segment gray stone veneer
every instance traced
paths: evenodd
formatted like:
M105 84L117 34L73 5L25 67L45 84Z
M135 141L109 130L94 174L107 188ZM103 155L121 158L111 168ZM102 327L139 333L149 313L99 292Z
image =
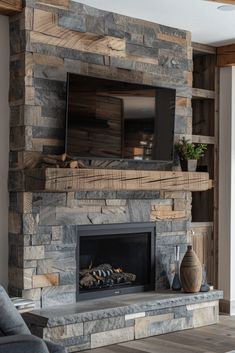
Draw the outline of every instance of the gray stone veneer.
M30 198L32 204L30 213L23 213L23 222L20 226L19 234L23 234L23 242L19 247L19 238L11 231L9 240L10 256L9 283L12 295L20 295L35 300L38 307L47 307L59 304L75 303L76 279L76 244L77 240L76 225L87 224L87 225L138 222L148 222L152 220L151 215L152 210L168 207L175 209L184 209L185 213L184 218L175 220L170 219L153 221L156 228L156 280L155 285L156 289L168 288L172 277L172 271L174 264L174 245L180 245L181 253L181 259L185 252L188 239L188 231L190 223L191 207L191 193L185 192L127 192L100 192L52 193L27 193L28 199ZM17 212L18 203L15 194L11 194L11 212ZM19 281L19 271L23 271L23 282ZM23 270L18 269L23 263ZM15 288L19 285L21 289Z
M149 337L150 336L213 324L218 323L218 301L222 296L222 291L214 291L206 293L189 294L179 293L173 293L169 291L155 293L151 292L125 295L113 298L92 300L46 310L41 310L26 314L24 317L32 332L37 335L44 338L63 345L67 348L67 352L76 352L87 349L100 347L131 340Z
M61 7L59 1L51 5L50 1L24 0L24 11L10 18L11 61L10 99L10 167L18 171L19 177L23 175L25 168L33 168L30 162L44 154L59 154L64 152L66 93L67 72L72 73L158 87L168 87L176 90L175 141L183 135L191 136L192 132L192 111L191 107L192 87L192 57L191 36L189 32L96 9L71 1L65 1ZM157 234L156 273L156 288L166 288L171 274L174 256L174 245L181 244L181 258L186 248L187 238L191 214L191 194L183 192L141 191L108 192L104 191L67 193L30 193L26 188L25 192L10 192L9 231L9 289L11 294L23 296L35 300L38 306L46 307L57 304L73 303L75 299L75 274L76 270L74 225L155 221ZM91 168L147 168L155 170L172 169L172 163L166 165L157 162L141 165L98 160L87 162ZM168 216L163 216L166 209Z

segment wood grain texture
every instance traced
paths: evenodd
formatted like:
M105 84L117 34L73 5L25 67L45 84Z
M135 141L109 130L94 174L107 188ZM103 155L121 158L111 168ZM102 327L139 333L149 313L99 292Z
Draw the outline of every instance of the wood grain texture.
M235 44L230 44L232 45L228 45L220 47L217 48L217 66L220 67L224 67L231 66L235 65ZM235 5L235 2L234 3Z
M215 2L227 4L230 4L235 5L235 0L208 0L206 1Z
M210 99L214 99L215 97L215 92L211 90L201 89L197 88L193 88L192 91L193 98Z
M13 15L22 11L22 0L0 0L0 14L5 15Z
M191 172L193 173L181 172L147 171L133 170L117 170L95 169L66 169L60 168L56 169L50 168L45 169L24 170L24 182L21 186L21 191L45 191L49 192L70 191L119 190L157 190L190 191L202 191L212 188L212 182L209 178L209 174L205 173ZM9 186L10 190L16 190L20 186L14 187L14 171L11 171L12 177L12 182Z
M214 54L215 56L216 52L216 47L214 47L207 45L195 42L192 42L193 53L200 54Z

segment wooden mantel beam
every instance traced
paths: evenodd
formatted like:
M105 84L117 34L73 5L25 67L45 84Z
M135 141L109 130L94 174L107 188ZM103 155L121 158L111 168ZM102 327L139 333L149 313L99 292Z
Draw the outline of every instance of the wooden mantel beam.
M22 11L22 0L0 0L0 14L3 15L12 15L18 13Z
M217 48L217 66L219 67L234 66L235 64L235 44L231 44L229 45L228 45L220 47Z

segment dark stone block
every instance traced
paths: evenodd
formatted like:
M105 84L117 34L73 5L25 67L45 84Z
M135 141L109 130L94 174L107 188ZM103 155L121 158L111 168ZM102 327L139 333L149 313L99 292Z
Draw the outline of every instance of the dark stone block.
M125 34L125 32L121 30L110 28L109 27L106 31L106 33L109 37L110 36L118 38L124 38Z
M154 199L158 199L160 196L160 191L150 191L146 190L146 191L135 190L131 191L125 190L120 190L122 191L117 191L117 199L147 199L151 200Z
M26 46L26 31L22 31L20 28L20 19L15 21L10 21L10 54L12 55L23 52Z
M183 221L176 221L172 222L172 232L185 231L187 231L187 221L185 220L181 220Z
M54 138L63 139L64 137L64 129L57 128L53 128L43 127L34 126L32 129L33 137L36 138Z
M151 201L143 200L130 200L129 199L128 204L131 222L146 222L150 221Z
M174 28L162 25L159 25L159 30L160 32L174 37L178 37L183 39L187 39L188 32L187 31Z
M110 66L116 67L129 70L135 70L136 63L134 62L136 61L124 59L120 58L110 57Z
M75 257L76 245L77 244L70 244L58 245L52 244L54 245L45 245L45 259L64 259L68 258Z
M9 204L10 210L18 211L17 198L17 193L15 192L10 192L9 195Z
M171 232L172 230L172 221L156 221L155 225L156 227L157 238L161 233L167 232ZM159 240L161 241L160 238Z
M178 134L187 134L188 128L188 118L183 116L176 116L175 121L175 133Z
M38 225L38 230L39 234L51 234L52 232L52 226L44 225L40 225L39 227Z
M51 234L37 234L32 236L32 245L49 245L51 242Z
M59 26L61 26L75 31L82 32L86 32L86 17L82 15L75 14L75 16L72 16L71 12L69 15L70 16L59 15L59 22L58 20Z
M105 33L105 25L104 16L98 16L100 17L87 15L86 18L86 31L92 33L96 34L97 35L104 35Z
M48 154L55 155L62 154L66 151L65 150L64 146L43 146L43 154L48 155Z
M76 244L77 242L77 236L78 238L77 230L77 226L73 225L66 225L64 226L63 227L63 243L66 244Z
M60 272L60 285L63 285L76 284L76 271L68 271L64 272Z
M117 192L115 191L90 191L86 192L81 191L79 192L75 192L75 199L81 200L84 199L96 200L99 199L114 199L118 198L117 196Z
M157 48L154 48L141 45L127 43L126 46L126 50L127 54L135 55L138 56L155 58L157 59L159 53Z
M46 106L42 106L41 109L41 116L44 117L58 119L62 121L64 118L65 120L66 109L55 108Z

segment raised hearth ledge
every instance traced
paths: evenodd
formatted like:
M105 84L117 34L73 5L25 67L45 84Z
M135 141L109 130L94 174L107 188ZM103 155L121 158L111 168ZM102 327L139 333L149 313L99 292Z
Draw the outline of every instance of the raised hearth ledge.
M58 343L62 344L67 347L67 352L74 352L108 345L156 335L213 324L217 323L219 318L219 312L218 307L219 299L223 299L223 292L217 290L206 293L186 294L181 292L176 293L167 290L159 292L137 293L102 299L84 301L74 304L49 308L45 310L38 310L25 314L24 318L30 327L32 333Z
M112 190L157 190L180 191L204 191L213 188L213 182L209 178L209 173L193 172L157 171L123 170L95 169L89 169L49 168L43 169L32 169L17 171L10 171L9 178L9 191L54 192L79 191Z

